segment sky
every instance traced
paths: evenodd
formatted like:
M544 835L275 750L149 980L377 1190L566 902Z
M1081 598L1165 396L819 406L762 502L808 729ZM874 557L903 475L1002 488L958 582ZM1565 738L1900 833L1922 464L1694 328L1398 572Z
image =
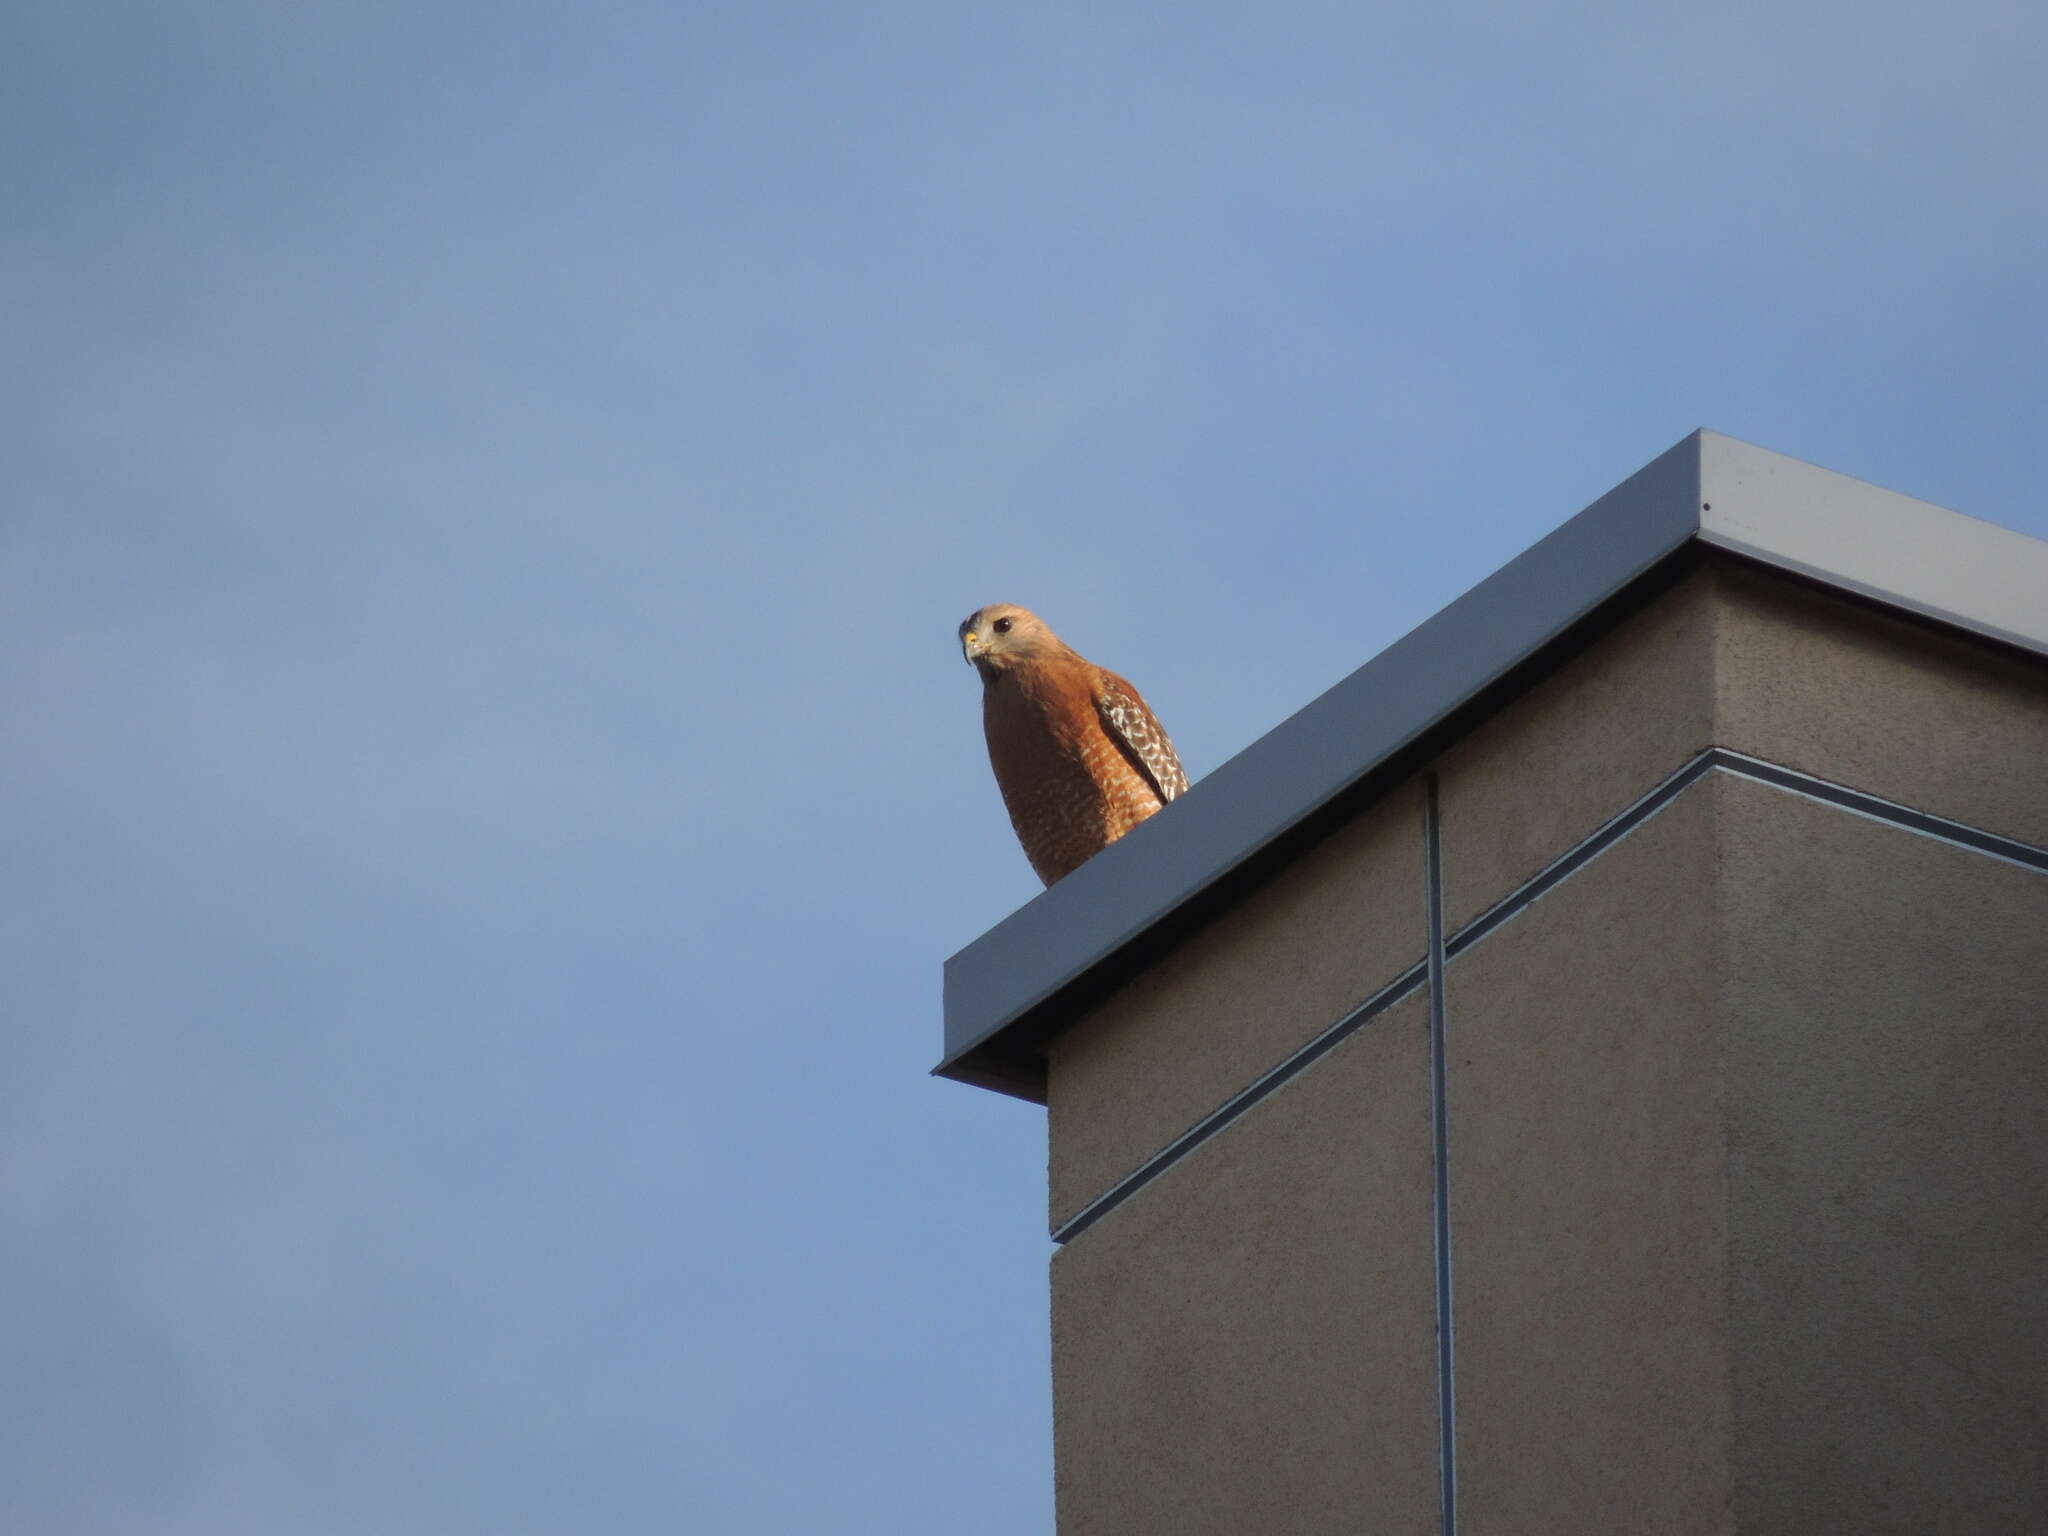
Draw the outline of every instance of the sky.
M1037 892L990 779L956 623L983 602L1019 601L1146 692L1197 779L1698 425L2048 538L2038 469L2048 356L2048 20L2021 0L1520 4L535 4L12 1L0 20L0 1286L0 1529L58 1536L1045 1534L1053 1525L1042 1110L935 1078L942 960Z

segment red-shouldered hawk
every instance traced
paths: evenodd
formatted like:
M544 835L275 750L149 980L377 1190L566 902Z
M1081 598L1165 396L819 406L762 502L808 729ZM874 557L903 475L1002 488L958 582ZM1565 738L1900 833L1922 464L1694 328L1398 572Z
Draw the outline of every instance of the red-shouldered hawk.
M1016 605L994 604L978 610L959 626L963 650L982 678L984 726L992 767L1017 835L1035 872L1048 887L1185 791L1189 784L1168 736L1135 688L1118 675L1088 661L1062 642L1037 616Z

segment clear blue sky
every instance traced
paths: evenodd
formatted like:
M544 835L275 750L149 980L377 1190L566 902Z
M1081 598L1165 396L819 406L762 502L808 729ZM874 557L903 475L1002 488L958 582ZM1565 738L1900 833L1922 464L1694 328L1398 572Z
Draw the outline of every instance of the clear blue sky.
M1041 1112L933 1079L942 959L1037 890L998 806L954 625L984 601L1018 600L1147 691L1198 777L1697 424L2045 536L2039 452L2048 393L2048 27L2035 0L1553 4L257 4L16 3L0 23L0 668L6 905L0 911L0 1529L50 1536L503 1536L645 1532L1041 1536L1051 1528Z

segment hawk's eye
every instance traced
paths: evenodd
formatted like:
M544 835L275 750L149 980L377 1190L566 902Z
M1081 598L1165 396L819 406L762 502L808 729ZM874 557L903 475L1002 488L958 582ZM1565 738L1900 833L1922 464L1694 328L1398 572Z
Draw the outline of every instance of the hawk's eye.
M999 634L1005 634L1009 632L1013 621L1005 616L994 621L992 625L993 630Z

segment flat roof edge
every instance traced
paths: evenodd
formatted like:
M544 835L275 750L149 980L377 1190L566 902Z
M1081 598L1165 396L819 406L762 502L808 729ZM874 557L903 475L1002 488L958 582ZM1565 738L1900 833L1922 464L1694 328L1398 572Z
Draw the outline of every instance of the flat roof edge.
M1692 433L1196 783L1186 795L953 955L944 967L945 1054L933 1073L1043 1103L1043 1009L1101 964L1403 751L1589 616L1695 542L1714 547L2013 645L2048 654L2048 543L1703 430Z
M2048 544L2013 530L1718 434L1701 432L1701 542L2008 645L2048 656Z
M1005 1053L988 1049L1001 1033L1375 768L1569 626L1687 543L1698 530L1699 434L1695 432L1533 545L1198 782L1186 795L948 959L944 976L946 1051L936 1075L981 1080ZM1014 1077L1019 1064L1011 1058L997 1075Z

